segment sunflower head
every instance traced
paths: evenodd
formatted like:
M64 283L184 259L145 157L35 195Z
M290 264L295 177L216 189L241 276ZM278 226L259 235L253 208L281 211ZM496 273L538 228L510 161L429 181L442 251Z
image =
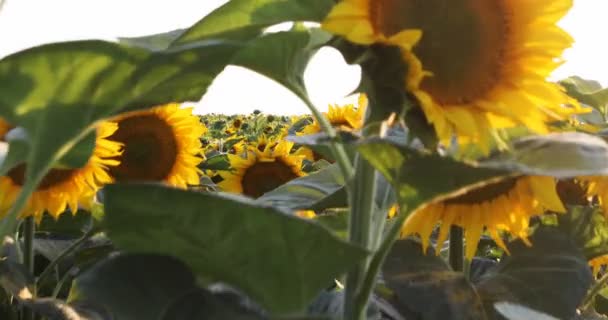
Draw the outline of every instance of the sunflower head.
M96 134L96 144L92 154L85 165L80 168L53 168L47 173L31 196L22 212L20 213L20 217L34 216L39 223L46 211L57 219L68 207L74 214L79 206L90 207L96 192L104 185L113 181L112 177L107 172L108 168L118 166L118 161L114 159L121 154L122 144L106 139L117 130L117 124L112 122L102 122L97 125ZM0 177L0 215L5 215L15 201L24 184L26 165L21 164L8 171L6 176Z
M433 125L437 135L444 144L449 144L455 135L460 143L478 143L487 150L490 137L496 136L494 130L521 125L537 133L547 132L546 122L565 119L572 114L586 112L556 84L545 81L551 72L562 63L561 53L573 43L571 37L555 24L572 6L572 0L511 1L498 0L428 1L400 0L343 0L336 5L322 24L325 29L358 44L381 43L400 47L403 60L408 66L403 85L417 100L429 123Z
M198 117L192 114L192 108L181 108L179 104L169 104L145 110L132 112L118 116L114 120L118 125L118 129L109 139L123 144L123 154L115 159L120 161L120 165L111 168L110 173L118 181L161 181L172 186L185 188L189 185L195 185L199 183L199 171L197 166L202 160L203 151L200 138L206 131Z
M235 155L229 154L228 157L233 171L222 173L223 180L218 184L224 191L240 193L250 197L256 198L291 180L306 174L301 170L303 157L291 154L293 143L288 141L282 140L273 148L265 148L263 152L256 150L248 150L244 156Z
M356 108L354 105L350 104L340 106L336 105L329 105L328 112L323 113L327 118L331 125L338 130L351 131L357 130L362 128L366 109L367 107L367 98L364 94L360 94L358 100L358 105ZM313 134L321 132L322 130L315 118L312 123L304 127L297 135L302 135Z
M409 216L402 227L402 236L406 236L416 233L420 236L424 250L428 249L431 234L437 224L441 223L437 244L439 248L446 239L451 225L461 226L465 231L466 247L466 257L471 260L476 253L478 243L484 228L500 247L509 252L499 232L505 232L521 239L528 244L529 220L532 216L541 215L547 210L563 213L565 209L556 191L556 183L553 177L535 176L527 176L504 179L467 192L461 195L439 202L426 205Z

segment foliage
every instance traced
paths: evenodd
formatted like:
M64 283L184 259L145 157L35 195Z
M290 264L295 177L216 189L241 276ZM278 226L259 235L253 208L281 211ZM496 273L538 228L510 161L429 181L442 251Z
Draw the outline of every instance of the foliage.
M333 0L231 0L189 28L113 42L91 40L48 44L19 52L0 60L0 145L0 188L13 181L19 189L4 189L0 195L0 319L8 319L330 319L571 319L608 311L605 267L593 275L587 263L608 254L608 231L605 218L608 166L608 146L605 139L608 90L595 82L573 76L560 82L566 93L594 111L546 123L547 134L532 134L530 122L504 121L512 127L485 128L495 135L486 144L451 129L453 141L449 141L422 104L420 90L402 81L417 68L405 46L397 46L386 36L379 42L355 43L308 22L323 22L336 4ZM311 115L285 117L265 114L257 110L249 114L199 116L206 130L191 157L200 181L184 190L168 186L160 179L111 183L82 202L75 213L69 209L55 217L44 215L37 223L21 215L33 192L49 189L53 179L70 180L70 173L88 164L98 143L94 132L99 123L129 112L175 102L186 104L200 99L217 75L229 64L248 68L288 88L310 108ZM337 107L324 115L310 102L303 77L310 59L323 45L336 47L349 63L362 65L363 78L357 92L366 96L361 105ZM500 217L514 219L515 213L491 206L506 193L513 191L516 180L525 177L544 177L557 182L556 190L541 189L540 197L557 198L567 210L563 214L546 210L532 214L530 228L506 231ZM286 178L256 199L231 193L221 182L251 159L240 180L242 190L281 176ZM470 216L426 216L416 221L411 217L431 206L446 208L451 204L470 208ZM184 141L164 136L151 143L164 151L151 159L162 163ZM462 252L472 234L482 239L475 258L468 262ZM473 125L494 123L488 120L468 119L466 114L448 116ZM427 232L439 252L421 250ZM280 23L292 23L288 30L274 33L267 28ZM441 244L441 223L451 227L449 240ZM415 234L404 237L402 225L417 226ZM362 127L352 126L352 114L360 115ZM492 225L482 225L480 217L495 217ZM533 210L514 202L516 210ZM103 170L111 173L113 157ZM515 98L504 105L523 102ZM303 161L285 162L286 157ZM299 164L285 169L285 163Z

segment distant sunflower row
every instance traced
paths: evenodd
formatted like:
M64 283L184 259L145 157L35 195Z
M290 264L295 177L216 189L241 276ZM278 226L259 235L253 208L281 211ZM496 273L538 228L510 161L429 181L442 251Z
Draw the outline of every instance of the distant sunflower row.
M98 191L106 184L117 182L159 182L173 187L184 188L200 185L201 176L207 175L218 178L218 187L223 191L240 193L255 198L293 179L306 174L303 168L304 161L315 162L315 153L304 147L296 147L284 138L290 133L307 134L319 132L320 126L308 116L288 117L267 116L255 111L251 116L212 116L199 117L192 114L192 108L185 108L176 103L123 114L97 124L94 150L84 166L77 168L54 167L42 180L22 211L20 217L34 216L37 221L41 220L45 212L56 218L68 210L74 213L80 208L89 209ZM25 182L26 164L20 164L13 168L4 176L0 177L0 217L6 214L15 201ZM331 105L327 114L332 124L344 130L355 130L362 126L364 106L345 105L340 107ZM224 153L230 161L230 170L219 172L204 172L198 167L207 157ZM0 140L6 141L8 132L14 127L0 118Z

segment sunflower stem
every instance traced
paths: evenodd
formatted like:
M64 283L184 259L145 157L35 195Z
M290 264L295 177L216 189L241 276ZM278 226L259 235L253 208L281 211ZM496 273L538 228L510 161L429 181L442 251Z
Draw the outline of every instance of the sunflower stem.
M592 307L593 304L597 295L608 283L608 273L606 273L594 284L588 292L585 298L581 304L580 310L584 311L587 310Z
M33 216L30 216L25 219L23 226L24 227L23 238L24 247L23 252L23 263L26 268L31 275L35 274L34 273L34 237L36 226ZM34 320L34 315L33 310L29 309L24 309L24 320ZM34 284L31 289L32 289L32 295L36 298L36 285Z
M464 272L464 237L463 228L456 226L451 226L449 240L449 263L451 267L454 271L460 272Z
M330 147L337 163L346 182L347 188L348 190L348 185L353 175L354 170L350 159L343 145L337 141L337 135L335 130L324 115L315 107L306 94L299 94L300 99L305 103L313 115L314 119L318 122L322 130L327 134L330 139Z

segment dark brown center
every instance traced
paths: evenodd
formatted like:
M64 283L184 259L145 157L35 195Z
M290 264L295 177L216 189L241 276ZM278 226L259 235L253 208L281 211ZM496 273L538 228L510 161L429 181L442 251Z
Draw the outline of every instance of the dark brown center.
M508 194L516 186L517 178L509 178L495 183L491 183L482 187L471 190L464 194L454 198L450 199L444 201L445 204L465 204L467 205L478 204L495 199L503 195Z
M370 6L371 23L376 32L389 36L396 34L405 29L421 29L423 35L421 40L414 48L415 55L421 60L424 69L430 71L434 75L424 79L421 85L422 89L430 93L437 102L443 105L469 103L483 96L494 87L501 76L503 60L509 29L510 14L503 1L475 0L375 0Z
M119 122L117 131L108 139L123 143L124 147L122 156L118 157L120 161L120 165L110 168L111 175L115 177L117 181L158 181L166 179L171 172L177 159L178 147L175 135L170 125L164 120L152 115L136 115L124 119Z
M298 177L291 167L286 164L280 159L277 159L273 162L257 162L247 169L242 178L243 193L248 196L255 198L262 196L263 194L276 188L284 184L289 181Z
M37 187L36 191L43 191L48 189L53 186L71 179L73 175L76 171L76 169L52 169L45 176ZM25 176L26 164L20 164L8 172L7 175L13 182L15 184L19 186L23 186L25 182Z

